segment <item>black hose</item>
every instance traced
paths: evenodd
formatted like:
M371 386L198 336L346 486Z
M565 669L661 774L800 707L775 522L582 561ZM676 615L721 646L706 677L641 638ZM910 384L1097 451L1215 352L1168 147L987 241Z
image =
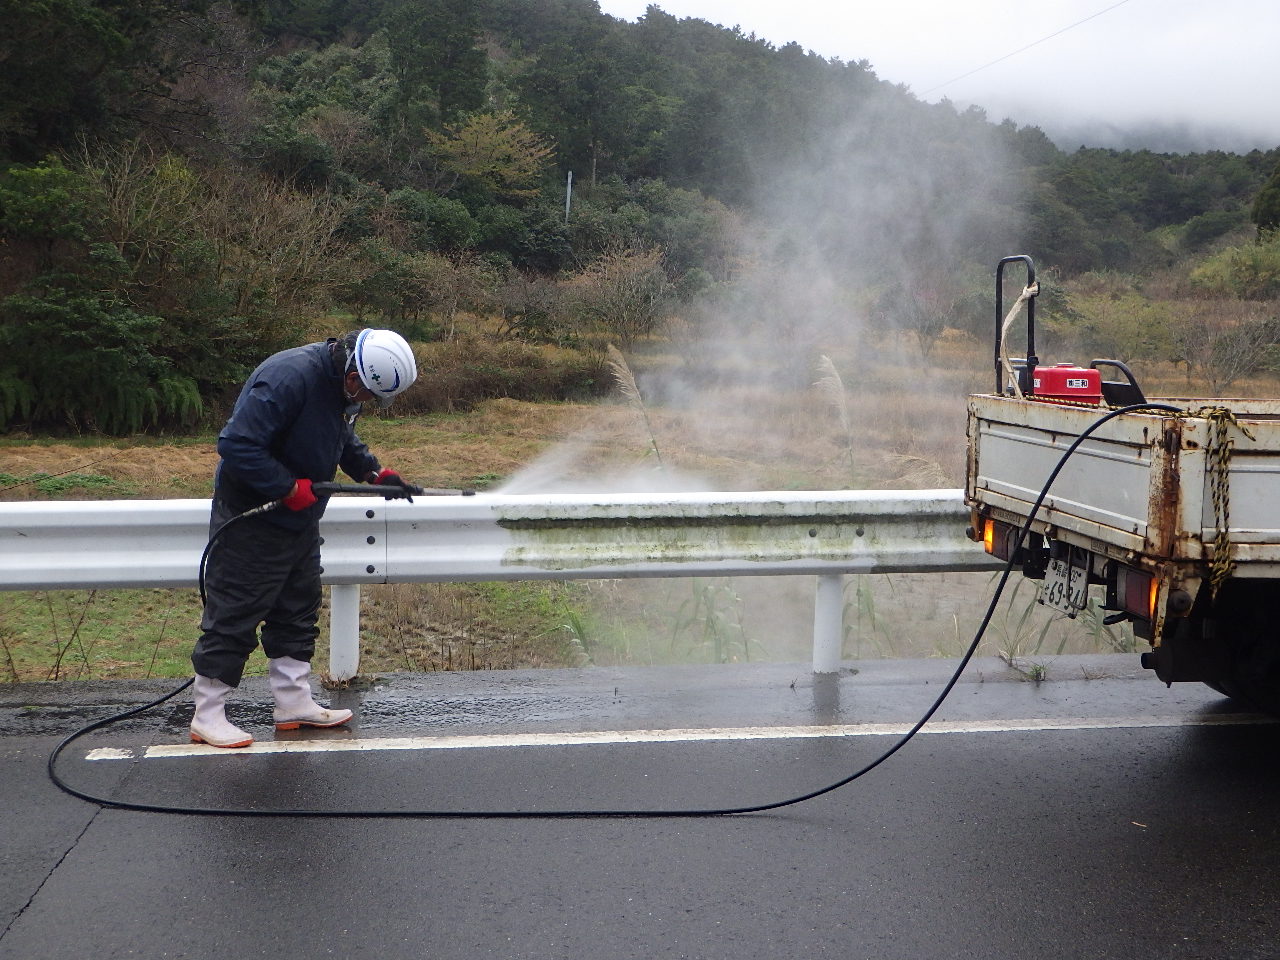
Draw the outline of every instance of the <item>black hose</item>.
M277 508L281 505L282 500L273 500L232 517L218 527L210 537L203 550L198 567L198 586L202 607L207 604L206 587L206 571L208 562L213 549L217 542L224 532L237 522L261 515Z
M759 813L796 805L840 789L878 767L911 741L942 706L972 659L990 623L1014 566L1015 560L1054 481L1079 446L1102 425L1123 414L1147 409L1182 414L1182 408L1160 403L1139 403L1112 410L1092 423L1067 448L1045 481L1016 539L983 618L971 642L948 681L930 707L910 729L878 757L843 778L815 790L781 800L759 804L706 808L635 810L631 809L502 811L442 810L338 810L215 808L140 803L97 797L68 786L58 775L54 766L60 753L75 740L92 731L140 713L173 697L192 683L191 679L170 693L150 703L94 722L67 736L51 753L47 765L49 778L64 792L103 807L144 812L210 816L370 819L540 819L607 818L657 819L712 817ZM215 540L226 524L210 540Z
M424 488L405 483L384 485L364 484L348 484L333 482L317 482L312 484L312 491L321 496L329 496L340 493L345 494L381 496L388 500L404 499L411 503L413 495L426 496L469 496L475 494L473 490L429 488ZM203 551L198 565L198 586L202 605L206 604L205 580L207 564L213 548L221 535L234 523L273 511L282 505L283 499L276 499L262 504L230 518L212 534Z

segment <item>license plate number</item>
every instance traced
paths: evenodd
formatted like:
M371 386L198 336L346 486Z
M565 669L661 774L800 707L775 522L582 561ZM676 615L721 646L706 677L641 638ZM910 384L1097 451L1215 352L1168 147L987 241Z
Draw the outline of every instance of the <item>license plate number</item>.
M1087 605L1087 570L1082 566L1068 564L1064 559L1054 558L1049 561L1041 594L1041 602L1071 617L1075 615Z

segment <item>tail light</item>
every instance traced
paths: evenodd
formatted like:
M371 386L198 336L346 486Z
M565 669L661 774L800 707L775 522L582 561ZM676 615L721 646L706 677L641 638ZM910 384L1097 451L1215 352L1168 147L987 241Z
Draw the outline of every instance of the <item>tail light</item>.
M1048 554L1043 536L1035 532L1027 532L1020 548L1016 549L1022 530L1021 526L981 516L975 512L974 521L970 527L968 535L974 541L981 541L987 553L997 559L1021 564L1023 574L1033 579L1041 579L1045 574Z
M1139 570L1125 566L1120 566L1117 571L1116 589L1117 593L1117 607L1131 614L1150 620L1154 620L1158 595L1159 582L1151 575Z
M983 545L987 553L1001 560L1009 560L1012 556L1019 529L1014 526L988 517L983 519Z

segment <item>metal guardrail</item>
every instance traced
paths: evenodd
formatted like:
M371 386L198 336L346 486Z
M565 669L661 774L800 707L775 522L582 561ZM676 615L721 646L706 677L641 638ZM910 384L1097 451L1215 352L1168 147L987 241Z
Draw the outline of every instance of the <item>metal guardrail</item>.
M961 490L644 494L481 495L422 498L411 503L352 497L333 497L321 526L323 579L331 588L331 674L348 679L358 671L359 585L363 583L766 575L817 575L813 669L829 673L838 668L843 631L843 577L847 574L989 570L997 565L965 536L968 517ZM208 500L78 501L0 503L0 590L68 589L196 586L198 560L208 537Z

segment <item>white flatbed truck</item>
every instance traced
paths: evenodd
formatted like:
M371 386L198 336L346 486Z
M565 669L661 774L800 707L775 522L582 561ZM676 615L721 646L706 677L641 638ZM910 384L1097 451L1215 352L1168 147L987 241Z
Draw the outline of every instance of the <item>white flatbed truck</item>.
M1057 387L1043 392L1051 368L1040 367L1034 355L1034 267L1028 256L1003 259L997 269L996 392L969 397L966 499L972 511L971 536L997 557L1014 560L1025 575L1042 580L1041 601L1071 616L1085 606L1089 589L1100 590L1108 621L1131 620L1135 634L1152 645L1141 661L1166 683L1197 680L1266 710L1280 710L1280 633L1275 612L1280 602L1280 401L1247 399L1145 399L1125 365L1107 359L1065 373L1084 390L1097 383L1099 397L1080 402ZM1002 353L1010 318L1001 316L1002 267L1016 260L1027 264L1027 357L1011 360ZM1157 408L1128 410L1097 426L1061 467L1019 546L1018 538L1055 467L1068 448L1103 416L1139 401ZM1122 369L1125 381L1101 381L1102 369Z

